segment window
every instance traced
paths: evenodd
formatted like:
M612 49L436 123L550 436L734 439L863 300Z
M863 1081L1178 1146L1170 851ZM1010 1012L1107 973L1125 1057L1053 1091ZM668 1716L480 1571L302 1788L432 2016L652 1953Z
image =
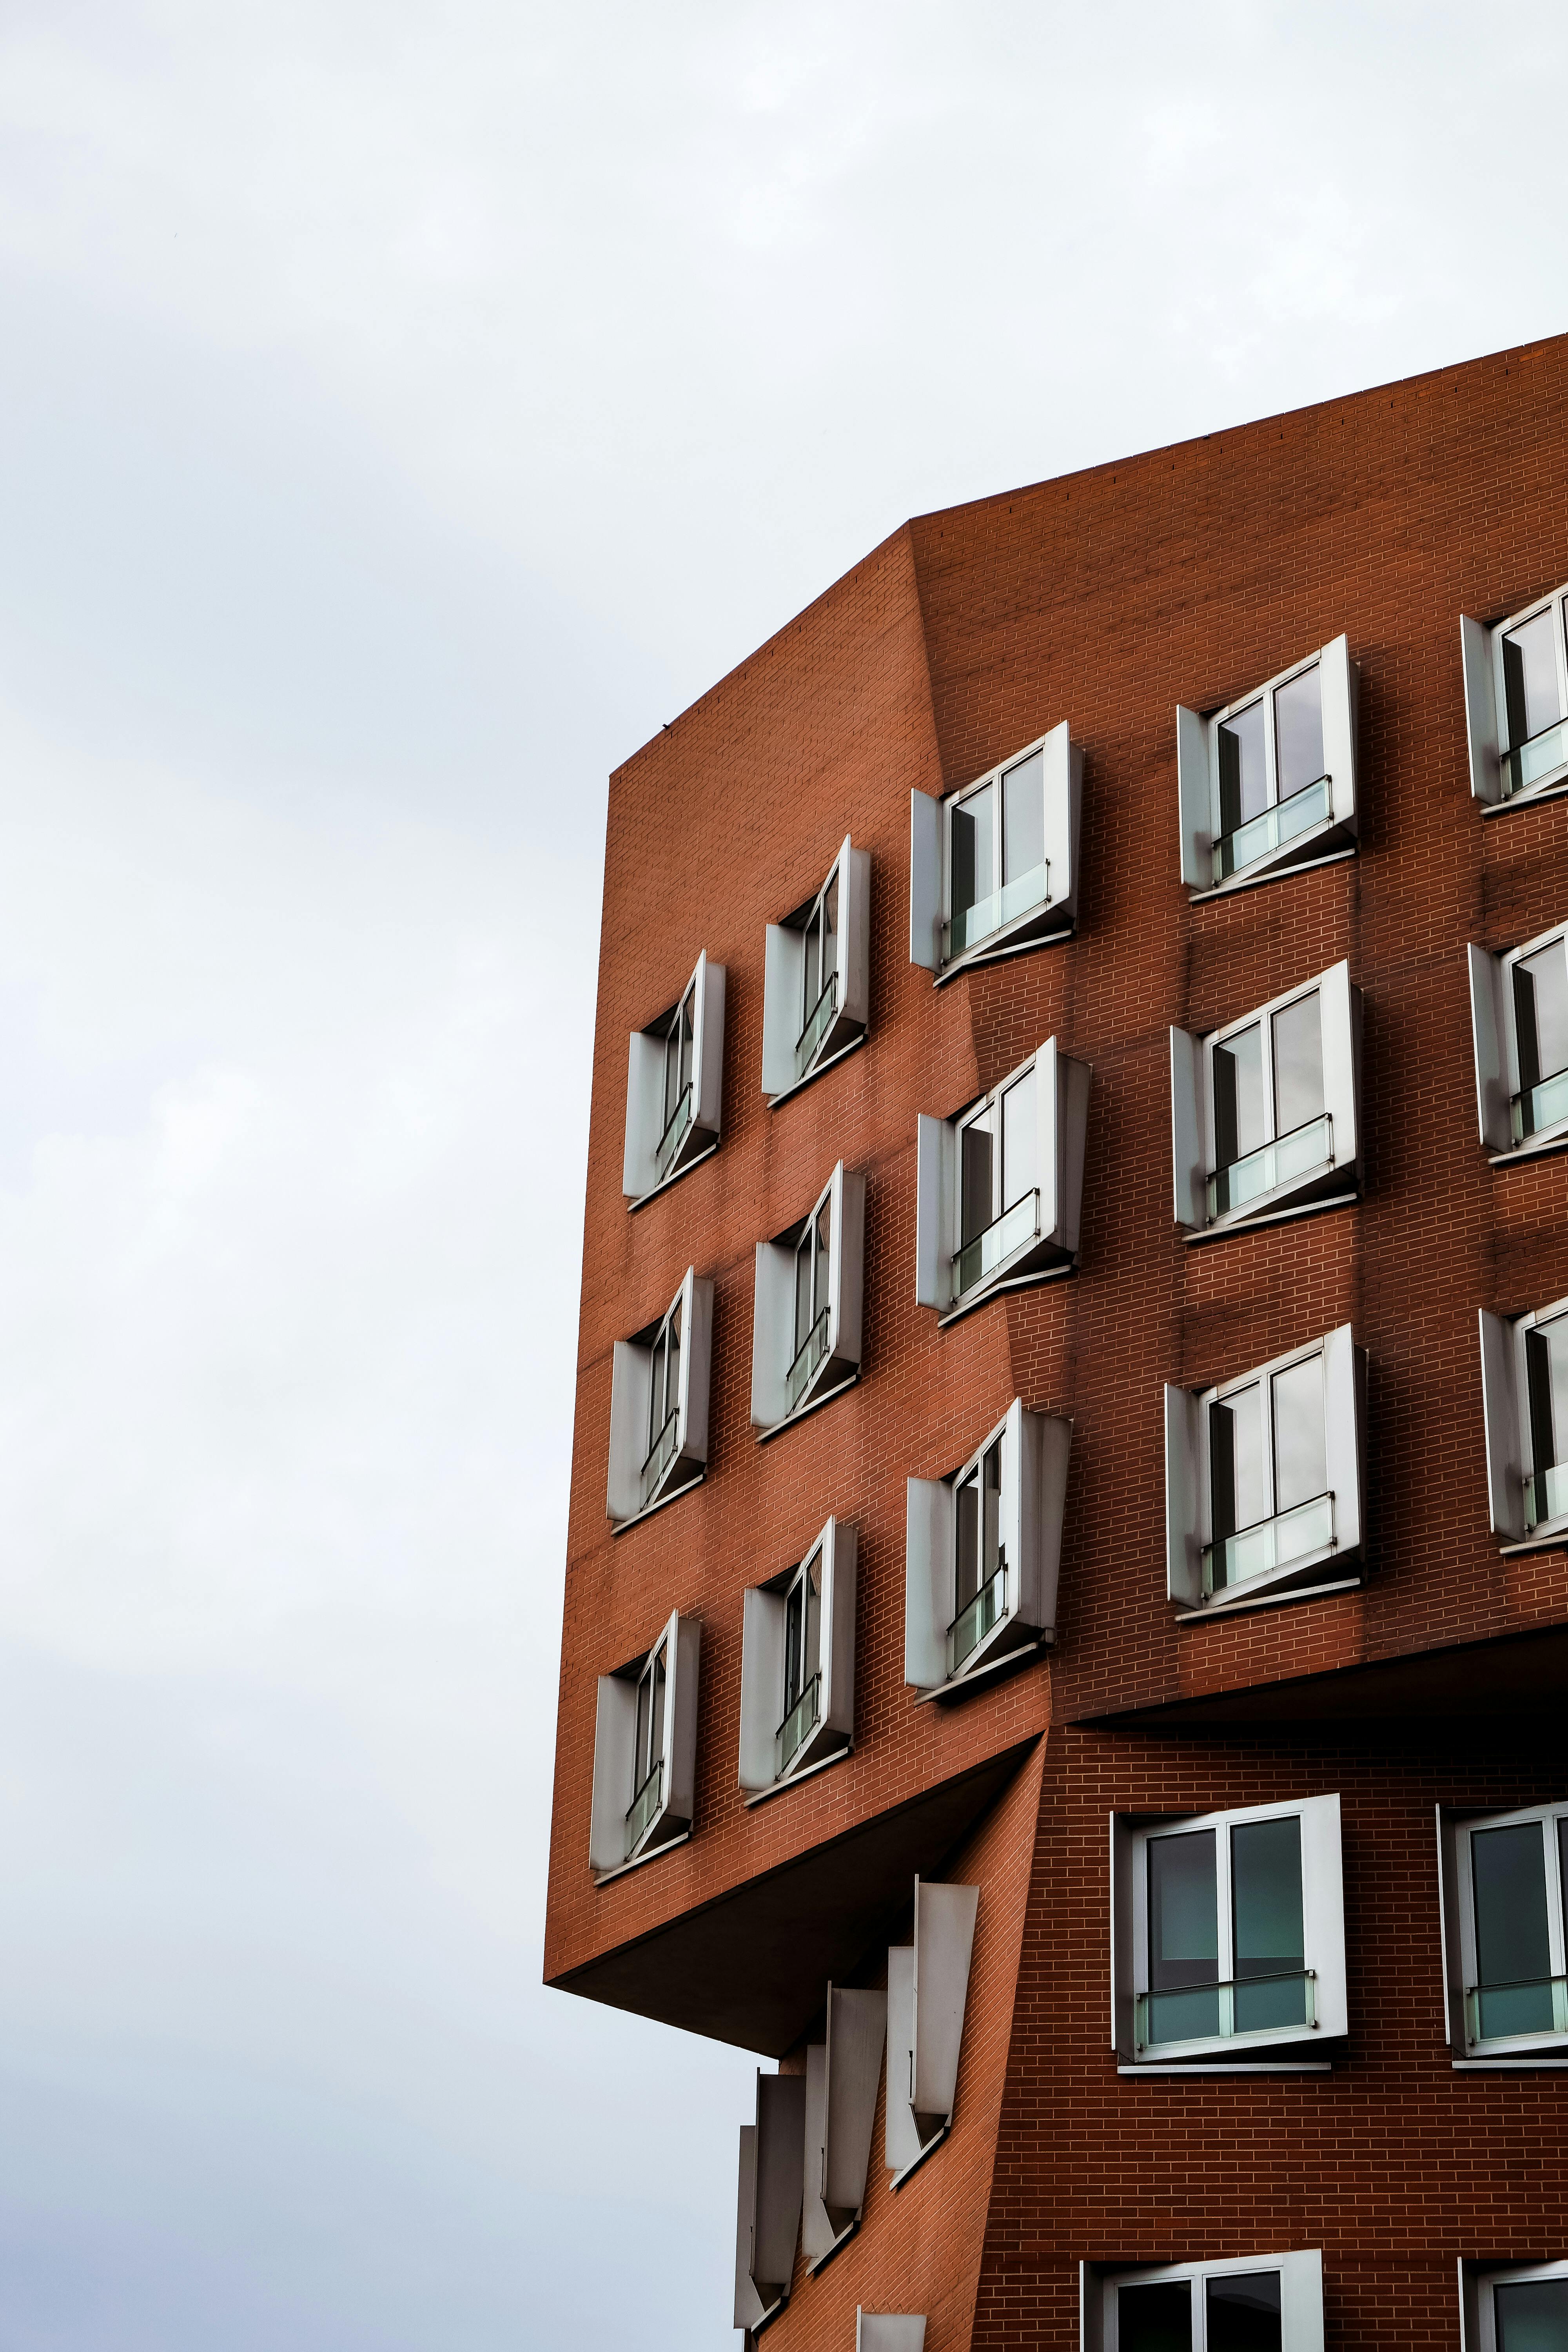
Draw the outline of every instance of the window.
M915 1878L913 1942L888 1949L888 2071L884 2129L886 2167L896 2181L931 2149L950 2127L953 2111L979 1892L978 1887L925 1882Z
M782 923L766 928L762 1089L776 1103L860 1042L868 1024L870 857L846 838L820 890Z
M1355 767L1358 673L1342 635L1284 673L1207 718L1178 708L1178 770L1183 879L1201 892L1228 887L1352 848L1358 826Z
M623 1188L634 1209L718 1147L721 1128L725 967L710 964L704 952L679 1000L644 1029L631 1034Z
M1026 1411L1017 1400L963 1468L944 1479L909 1479L907 1486L905 1682L927 1692L955 1691L1019 1651L1053 1639L1061 1530L1071 1431L1070 1422Z
M1481 1307L1481 1402L1486 1423L1488 1493L1493 1534L1501 1538L1503 1551L1532 1551L1562 1544L1568 1536L1568 1297L1525 1316L1492 1315Z
M1347 2026L1339 1798L1325 1796L1182 1820L1113 1819L1112 2001L1114 2046L1127 2063L1186 2063L1206 2057L1245 2062L1275 2052L1327 2062L1326 2044L1343 2036Z
M590 1853L593 1869L602 1880L686 1837L692 1821L700 1624L676 1612L668 1621L648 1652L598 1680Z
M1479 1816L1439 1812L1447 2020L1456 2056L1471 2060L1543 2051L1568 2057L1568 1956L1564 1937L1565 1882L1568 1878L1568 1802Z
M911 793L910 961L942 978L959 968L1071 936L1076 921L1082 757L1065 721L985 775L939 800L918 790Z
M917 1123L917 1301L945 1316L964 1312L1001 1287L1048 1278L1072 1265L1078 1250L1090 1068L1059 1053L1053 1038L981 1100L947 1120L921 1115Z
M858 2226L865 2198L887 2028L888 1999L884 1991L846 1989L828 1984L825 2040L806 2047L805 2174L802 2231L804 2254L814 2267L823 2262Z
M1471 793L1484 803L1501 807L1523 796L1541 796L1568 785L1568 588L1561 588L1490 628L1468 617L1460 618Z
M1359 1102L1361 992L1350 983L1348 964L1342 963L1203 1040L1176 1028L1171 1031L1173 1129L1176 1220L1194 1231L1249 1223L1353 1192L1361 1180Z
M1083 2265L1081 2339L1086 2352L1323 2352L1322 2258L1316 2250L1137 2268L1089 2264Z
M802 2217L806 2079L801 2075L767 2074L757 2072L755 2124L741 2129L738 2184L734 2326L756 2330L789 2299Z
M1168 1589L1171 1599L1205 1614L1295 1592L1331 1589L1359 1573L1362 1547L1365 1368L1349 1325L1319 1340L1199 1394L1172 1385L1165 1389Z
M1568 2262L1561 2260L1544 2263L1490 2265L1461 2261L1460 2267L1462 2324L1461 2352L1568 2352Z
M804 1559L765 1586L747 1590L743 1598L739 1782L745 1791L763 1792L848 1749L853 1740L857 1542L854 1528L831 1517Z
M629 1340L616 1342L613 1361L606 1513L618 1530L696 1484L705 1473L708 1442L708 1406L713 1285L689 1269L679 1290L661 1318Z
M1568 933L1560 926L1510 951L1497 956L1474 944L1468 949L1480 1139L1500 1160L1516 1152L1526 1155L1568 1144Z
M858 1378L860 1364L866 1180L839 1162L807 1216L756 1248L751 1419L764 1438L811 1406L822 1402Z

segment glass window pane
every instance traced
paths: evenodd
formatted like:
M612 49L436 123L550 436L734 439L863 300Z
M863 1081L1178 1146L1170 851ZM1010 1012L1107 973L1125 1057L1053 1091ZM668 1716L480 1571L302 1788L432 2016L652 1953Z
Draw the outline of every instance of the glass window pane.
M1502 646L1508 736L1510 745L1515 747L1555 724L1563 715L1560 692L1552 613L1549 608L1503 635Z
M1524 1335L1531 1458L1531 1467L1538 1473L1556 1465L1564 1440L1568 1440L1568 1316L1531 1328Z
M1032 1069L1005 1091L1002 1098L1002 1208L1007 1209L1036 1187L1036 1072Z
M987 1450L983 1459L984 1528L983 1575L988 1580L999 1564L1001 1553L1001 1507L1003 1441L999 1438Z
M814 1226L808 1226L807 1231L796 1248L795 1265L795 1297L794 1352L798 1353L809 1334L815 1318L814 1292Z
M1500 2284L1493 2289L1498 2352L1568 2352L1568 2279L1559 2278Z
M956 919L993 893L993 789L989 784L954 807L952 823L952 915Z
M808 1567L803 1583L805 1619L802 1684L803 1689L820 1670L821 1563L819 1559Z
M1470 1843L1480 2024L1482 2038L1552 2030L1551 1964L1545 1876L1545 1842L1540 1822L1472 1832Z
M633 1783L631 1794L635 1796L648 1770L649 1736L651 1715L651 1676L646 1670L637 1684Z
M1260 2272L1209 2278L1205 2283L1206 2326L1206 2352L1280 2352L1282 2342L1281 2281L1279 2272Z
M666 1693L666 1671L664 1648L662 1643L653 1661L651 1720L649 1733L650 1741L647 1769L651 1769L663 1755Z
M1152 1838L1148 1842L1149 2041L1156 2042L1213 2035L1218 2032L1218 1949L1215 1831L1209 1830Z
M1222 833L1234 833L1238 824L1246 824L1250 817L1260 816L1268 804L1268 773L1263 752L1263 703L1249 701L1245 710L1236 710L1219 724L1219 828Z
M1215 1402L1210 1408L1212 1538L1216 1543L1267 1517L1259 1390L1256 1384Z
M1320 669L1314 666L1276 690L1274 698L1277 735L1278 797L1281 802L1319 781L1324 773Z
M1232 1830L1232 1897L1235 1945L1235 2023L1238 2032L1305 2023L1304 1938L1300 1819L1290 1816L1268 1821L1237 1824Z
M1268 1140L1265 1115L1261 1025L1256 1024L1215 1045L1213 1055L1216 1168L1227 1168Z
M1044 864L1044 754L1038 751L1005 772L1003 782L1003 881L1013 884Z
M1568 950L1561 939L1530 957L1513 966L1517 1042L1521 1091L1526 1091L1568 1066Z
M822 982L822 937L821 908L815 908L806 922L804 938L803 971L803 1011L807 1015L817 1001Z
M680 1064L678 1096L691 1083L693 1072L694 1025L695 1011L693 997L689 994L682 1002L679 1016Z
M961 1244L966 1244L993 1223L992 1141L987 1120L981 1117L963 1129L961 1138Z
M1193 2352L1191 2283L1186 2280L1120 2286L1117 2293L1117 2331L1120 2352Z
M1326 1442L1321 1357L1313 1356L1272 1376L1275 1467L1275 1510L1281 1513L1327 1492Z
M1273 1019L1276 1135L1283 1135L1322 1116L1325 1108L1321 1006L1316 990L1282 1009Z
M798 1579L789 1591L786 1601L785 1640L784 1712L788 1713L799 1697L803 1685L802 1665L804 1652L804 1585Z
M825 987L836 968L837 956L838 905L838 877L836 871L824 894L821 917L821 970L820 985Z
M662 1126L667 1128L679 1104L681 1089L680 1021L679 1012L665 1036L664 1051L663 1116Z
M955 1498L955 1616L963 1612L979 1590L980 1517L980 1490L977 1472L972 1472L960 1483Z

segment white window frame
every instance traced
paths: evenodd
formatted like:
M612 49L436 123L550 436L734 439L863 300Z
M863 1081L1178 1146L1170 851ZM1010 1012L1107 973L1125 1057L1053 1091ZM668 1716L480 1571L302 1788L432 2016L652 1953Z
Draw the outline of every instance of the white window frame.
M1201 1038L1173 1026L1171 1031L1173 1154L1175 1220L1193 1233L1238 1230L1359 1192L1362 1178L1360 1097L1362 992L1350 982L1348 962L1342 961ZM1255 1025L1263 1025L1267 1047L1262 1058L1269 1139L1237 1166L1275 1154L1258 1173L1272 1177L1237 1206L1218 1205L1217 1127L1214 1079L1215 1049ZM1276 1127L1272 1023L1279 1014L1314 992L1320 999L1327 1149L1297 1166L1301 1155L1281 1156Z
M1016 1654L1054 1641L1061 1536L1071 1436L1071 1422L1027 1411L1017 1399L958 1470L940 1479L910 1478L907 1483L905 1682L926 1696L959 1694ZM1001 1445L1000 1542L1005 1563L1000 1593L983 1605L987 1581L962 1613L956 1606L958 1490L996 1444ZM987 1627L984 1622L997 1599L1003 1605ZM956 1655L955 1641L970 1643Z
M806 2053L805 2161L802 2230L803 2250L812 2269L818 2268L858 2227L864 2205L887 2032L888 1995L882 1990L841 1988L828 1983L824 2042L808 2045Z
M1511 950L1495 953L1473 943L1468 949L1479 1134L1495 1164L1568 1147L1568 1108L1528 1135L1522 1132L1521 1083L1513 976L1515 966L1559 941L1568 942L1568 925L1561 922ZM1563 1073L1547 1073L1537 1092ZM1567 1080L1562 1091L1568 1100Z
M1180 1622L1341 1588L1360 1580L1364 1541L1366 1353L1354 1344L1352 1327L1346 1325L1197 1392L1169 1383L1164 1391L1168 1597L1188 1613ZM1214 1548L1208 1409L1240 1390L1270 1382L1277 1374L1317 1355L1324 1360L1325 1451L1331 1514L1327 1541L1321 1540L1235 1583L1214 1586L1209 1556ZM1266 1475L1271 1497L1274 1470L1271 1446L1267 1448ZM1293 1532L1310 1532L1309 1521Z
M857 1381L862 1358L866 1177L838 1161L807 1214L771 1240L756 1244L755 1258L751 1420L763 1442ZM809 1245L825 1205L830 1213L826 1266L813 1249L816 1318L799 1349L795 1342L796 1261L803 1247Z
M1568 1472L1561 1482L1560 1507L1552 1509L1550 1490L1542 1493L1539 1481L1558 1465L1534 1460L1534 1433L1529 1404L1528 1334L1568 1317L1568 1297L1512 1318L1479 1309L1484 1424L1486 1436L1490 1526L1505 1555L1561 1547L1568 1534ZM1546 1502L1545 1514L1531 1521L1531 1511Z
M1071 938L1076 926L1079 881L1079 850L1083 753L1071 740L1069 723L1065 720L962 786L939 797L917 790L911 793L910 905L910 961L932 972L939 985L964 969ZM1037 752L1042 755L1043 834L1047 896L1011 915L957 952L950 952L952 887L952 831L954 809L979 791L994 786L994 870L999 875L1003 779Z
M985 1094L946 1119L919 1114L917 1128L916 1303L937 1310L940 1328L1005 1290L1053 1278L1077 1264L1091 1066L1062 1054L1051 1037ZM981 1119L994 1119L994 1185L1000 1181L1000 1122L1003 1097L1032 1070L1035 1087L1035 1207L1032 1224L1026 1212L1027 1194L965 1250L962 1244L962 1133ZM970 1250L978 1271L963 1290L957 1286L969 1266Z
M1437 1814L1446 2027L1456 2059L1472 2065L1542 2053L1568 2066L1568 1939L1556 1823L1568 1819L1568 1799L1489 1811L1438 1807ZM1554 2027L1521 2034L1480 2036L1479 2007L1473 2000L1479 1973L1470 1841L1475 1832L1531 1823L1540 1824L1546 1853L1544 1872Z
M700 1622L674 1612L647 1650L597 1680L589 1864L600 1884L647 1861L689 1837L694 1814L695 1763L700 1640ZM638 1782L637 1751L638 1688L647 1672L662 1656L664 1670L664 1718L658 1786L643 1802L649 1774Z
M887 2092L884 2111L884 2161L895 2185L934 2149L950 2129L954 2109L979 1896L979 1886L914 1880L913 1942L888 1948Z
M1460 2352L1497 2352L1498 2339L1494 2292L1497 2287L1542 2280L1568 2279L1568 2260L1560 2259L1537 2263L1494 2263L1458 2259L1460 2306Z
M628 1340L616 1342L613 1353L606 1511L617 1535L700 1483L707 1471L713 1283L689 1267L678 1292L661 1316ZM679 1309L681 1320L681 1344L677 1403L651 1449L649 1444L655 1356L671 1318Z
M830 1517L803 1559L766 1584L745 1590L743 1606L738 1779L741 1789L756 1800L850 1752L853 1745L858 1533L851 1524ZM788 1703L788 1626L791 1595L811 1580L816 1584L818 1613L816 1700L811 1722L791 1721L792 1713L804 1717L805 1688L792 1709Z
M716 1150L721 1141L726 969L710 961L704 950L679 997L644 1029L630 1034L623 1188L630 1210L638 1209ZM691 1080L667 1124L664 1108L667 1034L681 1018L689 1018L692 1037Z
M801 2224L804 2179L806 2084L802 2074L766 2074L757 2071L755 2123L741 2126L738 2175L734 2326L758 2332L789 2300Z
M1221 895L1354 849L1359 828L1356 772L1356 747L1359 672L1342 635L1208 715L1177 707L1178 786L1182 877L1197 896ZM1265 709L1265 755L1269 800L1256 824L1282 804L1278 802L1275 697L1279 690L1315 667L1320 668L1323 749L1323 814L1297 831L1266 844L1228 874L1223 872L1218 740L1221 725L1261 700Z
M1471 793L1489 814L1568 791L1568 716L1544 734L1559 731L1563 757L1550 760L1526 784L1516 783L1522 743L1510 741L1502 645L1506 635L1548 610L1555 615L1554 646L1560 700L1568 715L1568 584L1563 584L1536 598L1521 610L1490 625L1461 614L1460 630ZM1544 736L1525 740L1543 743Z
M1148 2066L1168 2069L1216 2059L1237 2064L1281 2055L1326 2066L1348 2031L1341 1811L1338 1793L1210 1811L1197 1816L1111 1816L1111 1925L1110 1949L1111 2041L1121 2064L1134 2072ZM1309 1979L1310 2022L1156 2043L1140 2042L1141 2001L1149 1990L1147 1847L1157 1837L1215 1830L1220 1951L1216 1968L1222 1987L1234 1928L1230 1905L1230 1832L1236 1825L1295 1816L1300 1821L1305 1971Z
M1083 2352L1119 2352L1117 2289L1121 2286L1194 2281L1194 2352L1206 2348L1206 2301L1202 2283L1212 2277L1242 2276L1258 2272L1279 2272L1281 2284L1281 2340L1284 2352L1322 2352L1324 2338L1321 2251L1298 2250L1283 2252L1140 2266L1086 2263L1080 2264L1080 2345Z
M780 923L768 925L765 937L762 1088L774 1108L862 1042L869 1021L869 946L870 856L847 835L816 893ZM828 982L812 1004L806 1004L806 944L811 923L837 883L837 926L834 963Z

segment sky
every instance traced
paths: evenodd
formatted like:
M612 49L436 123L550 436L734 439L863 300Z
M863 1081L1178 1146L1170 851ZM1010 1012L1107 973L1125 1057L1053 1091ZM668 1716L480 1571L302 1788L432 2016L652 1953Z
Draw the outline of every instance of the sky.
M0 2352L720 2352L729 2330L736 2128L751 2106L751 2059L543 1990L540 1968L606 774L909 514L1568 329L1561 131L1568 26L1560 0L1519 0L1500 16L1435 5L715 0L0 0Z

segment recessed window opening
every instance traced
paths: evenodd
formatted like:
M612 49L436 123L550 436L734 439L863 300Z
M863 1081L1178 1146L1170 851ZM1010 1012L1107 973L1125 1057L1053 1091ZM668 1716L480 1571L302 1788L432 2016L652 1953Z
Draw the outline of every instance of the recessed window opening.
M976 1109L959 1126L960 1181L959 1229L955 1238L954 1285L959 1299L988 1278L1018 1250L1037 1241L1040 1233L1040 1199L1037 1167L1039 1139L1034 1065Z
M1512 1140L1521 1142L1568 1118L1568 945L1561 936L1512 961L1511 972L1518 1086L1511 1097Z
M668 1674L665 1642L660 1642L649 1658L637 1683L632 1798L626 1812L626 1859L633 1859L662 1809L665 1745L665 1713Z
M1050 896L1049 863L1046 856L1044 811L1045 765L1043 751L1037 750L952 804L951 818L951 908L943 937L943 961L951 961L1020 916L1046 903Z
M830 1187L804 1227L795 1251L794 1318L794 1351L786 1380L788 1408L795 1411L828 1349L830 1334L829 1287L832 1202Z
M1279 2352L1283 2344L1280 2273L1262 2270L1221 2277L1121 2285L1117 2293L1118 2352Z
M660 1181L667 1175L691 1126L694 1111L695 980L669 1016L663 1034L662 1127L654 1159Z
M1329 1491L1322 1358L1320 1350L1267 1375L1215 1392L1208 1403L1210 1541L1203 1549L1205 1596L1244 1583L1333 1543L1333 1495Z
M658 1328L652 1344L647 1448L640 1475L640 1504L646 1508L674 1457L678 1446L683 1294L678 1294Z
M1321 997L1314 988L1267 1017L1220 1036L1212 1048L1212 1075L1216 1167L1207 1182L1210 1218L1237 1210L1333 1159L1332 1121L1326 1106Z
M1568 1807L1551 1807L1461 1826L1460 1848L1468 1890L1464 1895L1464 2032L1468 2048L1537 2042L1545 2037L1568 2036L1568 1957L1564 1948L1565 1887L1568 1884Z
M1214 722L1215 754L1218 782L1219 826L1214 851L1214 879L1216 884L1325 819L1331 813L1330 780L1325 770L1320 665L1315 661L1268 692L1220 713Z
M818 1549L802 1565L790 1585L785 1597L784 1712L776 1736L776 1776L783 1778L822 1717L821 1643L822 1558Z
M918 790L912 793L910 882L910 961L942 976L971 961L983 961L1069 937L1076 922L1078 852L1083 756L1064 720L1041 738L939 800Z
M1148 1989L1140 1998L1134 2032L1138 2048L1265 2033L1313 2025L1313 1972L1306 1967L1300 1819L1287 1816L1151 1836L1147 1843Z
M1496 654L1504 741L1500 746L1503 794L1508 798L1556 777L1568 762L1568 645L1564 633L1568 593L1560 590L1527 616L1503 625L1496 632Z
M799 1034L795 1045L795 1076L804 1076L838 1010L838 867L835 866L805 925Z
M1002 1537L1005 1431L999 1432L959 1477L954 1495L954 1613L947 1633L947 1669L950 1676L960 1672L1007 1611L1005 1544Z

